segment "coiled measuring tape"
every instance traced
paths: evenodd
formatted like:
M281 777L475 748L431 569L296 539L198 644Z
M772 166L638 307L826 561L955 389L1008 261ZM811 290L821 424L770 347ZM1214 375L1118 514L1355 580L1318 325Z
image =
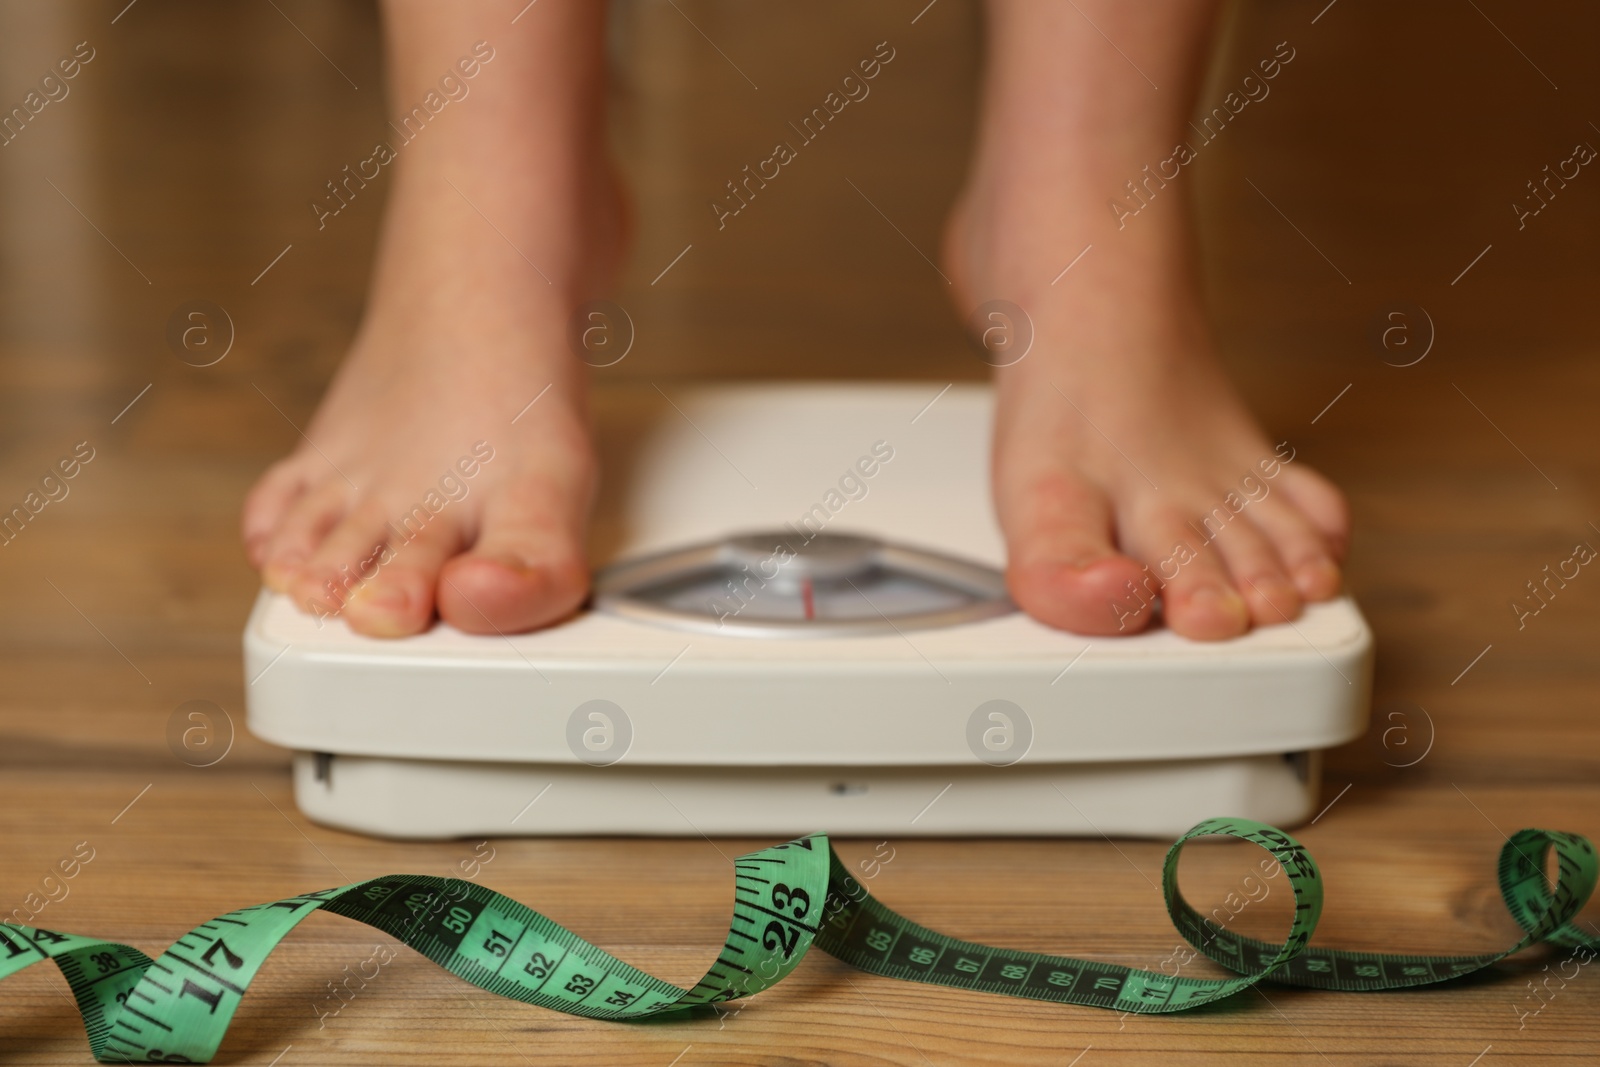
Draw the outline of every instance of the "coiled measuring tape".
M636 969L516 901L476 884L452 878L392 875L233 911L196 927L154 961L132 946L23 926L0 925L0 980L42 959L54 959L74 992L95 1058L107 1063L205 1063L214 1054L249 983L279 940L318 909L355 919L393 936L465 981L492 993L563 1012L607 1020L634 1020L740 998L772 987L795 968L812 945L867 973L1003 995L1135 1013L1173 1013L1225 998L1262 981L1342 991L1389 990L1442 982L1483 968L1536 943L1545 942L1592 955L1600 946L1571 923L1597 884L1594 846L1579 835L1526 828L1509 838L1499 857L1501 897L1525 936L1503 952L1468 956L1408 956L1311 948L1308 944L1322 908L1322 885L1316 865L1299 841L1273 827L1243 819L1207 819L1179 838L1166 855L1162 884L1167 909L1179 932L1196 950L1239 975L1222 979L1181 977L1116 965L985 946L948 937L905 919L871 897L819 834L753 852L735 862L736 898L728 938L705 978L685 990ZM1178 892L1176 877L1180 849L1193 838L1218 835L1249 841L1271 853L1287 875L1295 899L1290 931L1281 945L1243 938L1195 911ZM1547 882L1544 863L1552 850L1558 862L1556 884Z

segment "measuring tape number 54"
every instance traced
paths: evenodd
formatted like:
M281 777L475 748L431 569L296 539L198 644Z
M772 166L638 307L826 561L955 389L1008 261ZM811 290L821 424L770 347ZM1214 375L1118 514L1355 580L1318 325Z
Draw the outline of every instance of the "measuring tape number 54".
M0 925L0 980L45 958L56 962L76 998L94 1056L106 1063L205 1063L214 1055L252 978L280 939L318 909L352 918L391 935L465 981L492 993L563 1012L607 1020L635 1020L750 996L776 984L798 965L812 945L868 973L989 993L1137 1013L1177 1012L1228 997L1261 981L1341 991L1390 990L1445 981L1478 970L1539 942L1565 947L1587 960L1600 950L1600 940L1581 933L1572 922L1596 886L1596 851L1584 836L1534 829L1520 830L1501 849L1498 872L1502 898L1525 936L1502 952L1465 956L1402 956L1309 947L1324 900L1318 868L1302 844L1281 830L1245 819L1217 818L1201 822L1176 841L1165 858L1162 890L1171 920L1193 948L1237 975L1226 978L1183 977L1105 963L986 946L947 937L899 915L873 898L837 857L824 834L806 837L744 855L735 864L735 903L727 939L707 975L687 990L661 981L627 964L515 900L476 884L452 878L395 874L241 909L199 925L154 960L132 946L25 926ZM1287 875L1295 903L1289 931L1280 944L1230 933L1189 906L1176 887L1179 855L1186 842L1209 835L1249 840L1272 854ZM1557 882L1550 886L1544 867L1551 850L1557 859Z

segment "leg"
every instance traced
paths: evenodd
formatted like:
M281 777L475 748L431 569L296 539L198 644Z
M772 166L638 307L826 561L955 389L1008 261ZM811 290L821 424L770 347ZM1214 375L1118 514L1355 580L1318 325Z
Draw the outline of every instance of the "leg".
M470 632L517 632L556 622L581 603L588 584L581 542L594 485L594 462L583 411L584 366L567 350L566 327L572 309L602 286L621 255L619 189L602 144L602 5L582 0L545 0L512 25L519 0L432 3L425 0L390 0L385 4L390 112L402 115L429 96L475 43L485 39L494 53L469 82L467 96L449 102L408 141L393 137L396 160L384 168L392 182L366 316L353 346L307 431L310 441L266 473L246 501L243 528L247 549L269 585L319 614L340 614L359 632L392 637L426 629L435 613ZM537 405L518 413L547 387Z
M990 0L990 52L979 142L969 180L946 234L946 255L964 314L985 299L1006 299L1029 311L1036 330L1033 348L1019 363L997 371L998 409L993 461L996 504L1009 549L1008 580L1017 603L1045 623L1087 634L1132 632L1148 624L1153 612L1139 607L1159 587L1167 624L1187 637L1217 639L1297 616L1303 602L1334 596L1349 528L1345 505L1337 489L1299 461L1283 464L1222 373L1206 326L1192 253L1185 174L1150 181L1144 207L1132 217L1107 206L1112 197L1137 207L1125 184L1174 155L1174 145L1201 140L1187 126L1215 15L1211 0L1178 0L1159 6L1086 0L1073 5ZM1056 283L1063 266L1089 244L1093 248Z

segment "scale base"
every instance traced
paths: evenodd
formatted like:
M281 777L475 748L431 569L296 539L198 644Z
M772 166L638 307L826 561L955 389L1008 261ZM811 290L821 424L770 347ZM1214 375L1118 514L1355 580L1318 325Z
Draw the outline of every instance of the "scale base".
M1201 814L1240 815L1281 826L1297 825L1311 815L1320 784L1320 752L1224 758L1081 764L1018 764L1010 767L826 768L807 767L693 768L620 764L607 767L402 759L296 752L294 762L295 795L299 809L318 823L362 833L410 839L536 835L783 836L825 830L834 836L1126 836L1171 839L1185 832Z

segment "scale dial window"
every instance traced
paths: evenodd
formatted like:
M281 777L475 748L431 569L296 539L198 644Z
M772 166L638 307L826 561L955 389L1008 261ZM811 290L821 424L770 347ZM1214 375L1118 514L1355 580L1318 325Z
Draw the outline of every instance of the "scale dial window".
M820 637L892 633L960 624L1014 612L999 571L966 560L852 534L820 533L807 538L790 530L740 535L614 565L596 577L596 609L675 628L739 636Z

